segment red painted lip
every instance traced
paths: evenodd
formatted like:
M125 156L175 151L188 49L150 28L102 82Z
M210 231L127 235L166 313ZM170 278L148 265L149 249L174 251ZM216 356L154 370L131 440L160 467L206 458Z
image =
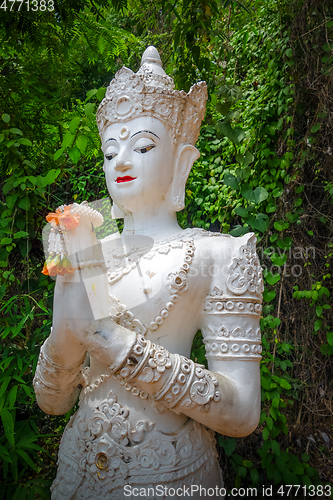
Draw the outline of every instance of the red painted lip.
M136 176L135 178L130 176L125 176L121 177L118 177L116 180L117 183L120 183L129 182L136 179Z

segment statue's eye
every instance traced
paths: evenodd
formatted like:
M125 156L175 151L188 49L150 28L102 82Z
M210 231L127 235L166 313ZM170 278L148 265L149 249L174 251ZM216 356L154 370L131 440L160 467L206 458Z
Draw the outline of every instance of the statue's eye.
M155 145L148 145L150 146L145 146L136 148L134 151L138 153L143 154L148 152L154 148L155 148Z
M109 161L113 159L116 155L117 157L117 153L107 153L106 155L105 153L105 158Z

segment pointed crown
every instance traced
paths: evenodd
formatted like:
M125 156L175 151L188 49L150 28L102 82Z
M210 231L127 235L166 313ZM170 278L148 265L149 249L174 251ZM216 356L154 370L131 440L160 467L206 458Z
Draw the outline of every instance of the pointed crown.
M114 123L128 121L140 116L152 116L162 121L170 132L175 145L184 143L195 144L199 135L201 123L204 117L207 97L207 88L205 82L200 82L192 86L189 92L175 90L173 79L167 75L163 69L160 56L155 47L151 46L144 51L139 71L136 73L123 66L116 74L107 89L105 97L101 102L97 111L97 123L101 137L107 127Z

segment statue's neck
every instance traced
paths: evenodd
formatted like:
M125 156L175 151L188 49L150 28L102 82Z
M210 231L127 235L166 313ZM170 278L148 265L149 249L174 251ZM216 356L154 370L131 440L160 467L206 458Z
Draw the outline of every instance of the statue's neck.
M142 235L151 237L155 239L164 239L169 237L182 230L178 224L176 214L175 212L171 213L166 210L152 210L145 213L130 213L126 214L125 213L123 235Z

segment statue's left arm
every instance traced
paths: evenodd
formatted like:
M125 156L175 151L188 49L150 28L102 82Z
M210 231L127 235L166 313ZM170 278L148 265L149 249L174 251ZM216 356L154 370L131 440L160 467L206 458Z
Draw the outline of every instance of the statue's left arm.
M220 433L238 437L247 435L255 429L258 423L260 412L260 385L259 366L261 348L259 324L262 295L262 281L260 264L255 251L255 235L247 235L242 238L233 239L235 248L231 261L225 268L225 274L212 279L212 287L206 299L201 326L205 343L209 370L179 354L173 353L137 334L134 344L130 339L132 346L129 355L115 374L125 384L133 384L151 395L156 404L161 405L177 413L182 413L198 421ZM105 342L104 356L107 363L110 340L106 328L102 332ZM123 340L126 344L126 333Z

